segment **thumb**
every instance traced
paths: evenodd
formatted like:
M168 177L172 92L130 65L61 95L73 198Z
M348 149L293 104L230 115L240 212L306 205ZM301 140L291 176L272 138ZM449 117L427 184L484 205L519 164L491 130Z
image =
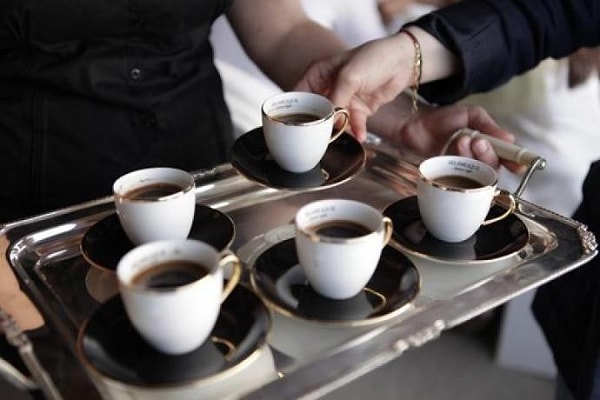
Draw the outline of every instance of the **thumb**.
M337 106L344 107L348 107L351 103L352 99L359 89L360 85L352 80L341 75L336 79L335 83L331 89L329 97L332 103Z
M308 67L303 76L296 84L294 90L312 92L327 96L329 94L331 86L335 83L335 78L337 74L337 70L341 62L339 57L332 57L327 59L323 59L315 61Z

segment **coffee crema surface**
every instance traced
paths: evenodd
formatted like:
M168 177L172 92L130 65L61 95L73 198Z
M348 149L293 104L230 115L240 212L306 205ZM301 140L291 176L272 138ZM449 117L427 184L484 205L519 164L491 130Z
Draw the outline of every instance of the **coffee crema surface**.
M143 271L135 276L132 280L132 284L146 288L161 289L166 289L175 288L189 284L199 280L206 276L209 272L208 268L201 264L195 262L183 260L174 260L157 264Z
M183 190L181 186L171 183L167 183L159 182L138 187L131 190L125 193L122 197L132 200L153 200L172 195Z
M449 187L461 189L473 189L478 188L484 186L478 181L474 179L467 177L459 175L446 175L434 179L434 182L444 186Z
M363 225L353 221L341 220L335 220L333 221L328 221L311 227L311 230L315 232L319 235L335 238L341 238L346 239L364 236L372 232L373 231Z
M298 112L296 113L285 114L274 116L273 118L284 123L289 124L295 124L308 123L314 121L320 120L322 117L318 115L309 113Z

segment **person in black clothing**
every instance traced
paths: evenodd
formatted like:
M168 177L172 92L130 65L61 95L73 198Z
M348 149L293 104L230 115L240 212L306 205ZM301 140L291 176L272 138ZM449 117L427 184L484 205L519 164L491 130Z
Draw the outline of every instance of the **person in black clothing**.
M41 3L34 0L5 0L0 3L0 147L3 151L0 161L0 223L111 194L111 183L120 175L131 170L151 166L171 166L189 170L207 169L228 161L232 135L231 121L224 100L220 77L214 64L209 35L213 21L222 14L226 15L251 58L282 88L290 90L312 60L344 50L344 45L333 33L309 19L298 0L275 2L267 0L235 1L228 0L159 2L146 0L115 2L49 0Z
M405 26L420 44L422 55L421 85L418 93L429 101L438 104L448 104L476 92L482 92L500 85L513 76L532 68L547 57L562 58L581 48L600 45L600 2L596 0L464 0L456 4L437 10ZM577 399L600 399L600 258L595 258L587 264L538 289L532 306L534 313L552 350L559 374L563 378L570 393ZM349 107L353 116L353 130L358 135L365 134L367 118L411 84L414 74L415 49L410 44L410 34L401 33L372 42L346 53L314 63L297 87L327 94L337 104ZM573 218L586 224L596 236L600 236L600 160L592 164L583 186L583 199ZM478 158L485 159L485 153L492 151L489 147L471 146L467 137L460 144L467 154L470 147ZM428 128L418 121L408 123L403 130L416 130L420 135ZM598 60L594 72L598 74Z
M120 175L135 169L153 166L169 166L189 170L207 169L228 161L232 135L230 115L224 100L220 76L213 62L213 52L209 40L211 25L216 18L225 13L251 58L284 90L291 90L311 61L345 50L344 45L333 33L310 20L297 0L209 0L131 1L1 0L0 5L0 159L0 224L111 194L112 183ZM21 292L8 263L0 263L0 306L12 314L23 329L32 330L44 322ZM495 130L507 137L481 109L459 107L444 117L448 122L458 119L461 126L472 116L476 117L474 128ZM0 354L4 354L7 346L0 340ZM401 121L396 113L389 121Z
M408 24L397 34L370 42L355 49L313 63L295 88L326 94L338 105L350 107L353 132L360 138L365 138L368 120L382 105L387 104L415 82L415 49L411 35L420 43L421 56L419 95L434 104L450 104L472 93L485 91L501 85L512 77L532 68L545 58L562 58L582 47L600 45L600 2L593 0L466 0L432 12Z
M162 2L143 0L124 2L7 0L0 3L0 179L0 223L111 194L111 183L120 175L134 169L151 166L171 166L189 170L207 169L228 160L232 136L231 120L223 98L220 77L213 63L213 54L209 39L211 25L218 16L226 12L253 57L280 85L290 88L310 60L343 48L342 44L332 33L307 19L297 2L242 1L220 0L190 2L181 0ZM283 36L287 44L279 43ZM274 23L263 24L268 19Z
M600 258L596 257L591 261L569 273L539 288L535 295L532 307L534 314L540 325L553 354L557 369L573 397L577 399L600 399ZM583 185L583 199L573 218L586 224L596 237L600 239L600 161L596 161L591 166Z

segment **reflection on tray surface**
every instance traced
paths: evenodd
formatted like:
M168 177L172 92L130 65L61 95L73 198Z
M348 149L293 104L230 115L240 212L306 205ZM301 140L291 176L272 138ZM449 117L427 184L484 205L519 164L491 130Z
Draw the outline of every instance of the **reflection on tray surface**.
M270 327L270 317L268 311L258 297L250 290L238 285L222 306L220 315L211 335L211 339L192 352L177 356L165 354L156 350L144 341L131 324L126 314L120 296L116 296L102 305L82 328L78 340L78 350L86 362L103 374L119 381L134 384L150 383L155 384L182 382L210 377L234 366L245 359L265 343Z
M118 215L114 213L102 219L96 223L84 234L81 244L82 255L93 266L108 270L114 271L121 257L128 251L132 249L133 245L127 237L119 221ZM229 246L233 240L235 232L233 221L226 215L210 207L198 204L195 211L194 222L189 237L190 238L207 242L219 250L223 250Z
M258 257L252 268L251 276L253 285L259 294L275 310L289 316L327 323L352 323L364 324L375 322L394 315L416 297L419 290L420 280L416 267L401 253L389 247L384 249L376 271L364 290L355 297L345 300L335 300L324 297L315 292L307 283L296 254L294 238L275 244Z
M286 171L279 167L275 161L269 155L261 128L259 127L243 135L236 140L232 148L231 163L242 175L249 179L269 187L294 190L322 189L342 183L359 173L363 168L366 156L362 145L351 135L345 134L330 144L325 155L318 166L307 172L298 174Z
M500 221L489 225L483 226L470 238L460 243L450 243L439 240L428 233L421 219L416 196L412 196L393 203L384 210L384 214L391 218L394 224L394 230L393 239L407 252L413 254L445 261L478 261L495 260L515 254L528 244L528 229L520 218L512 214ZM495 204L490 211L490 216L499 215L505 210Z

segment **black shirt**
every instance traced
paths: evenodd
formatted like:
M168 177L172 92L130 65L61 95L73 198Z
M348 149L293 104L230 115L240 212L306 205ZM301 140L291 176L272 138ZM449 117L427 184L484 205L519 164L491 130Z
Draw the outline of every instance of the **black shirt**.
M212 22L225 11L231 0L125 0L1 0L0 5L0 178L0 223L17 218L111 194L112 182L120 175L133 169L150 166L172 166L190 170L207 168L226 161L232 136L231 122L223 97L220 78L214 64L209 35Z

